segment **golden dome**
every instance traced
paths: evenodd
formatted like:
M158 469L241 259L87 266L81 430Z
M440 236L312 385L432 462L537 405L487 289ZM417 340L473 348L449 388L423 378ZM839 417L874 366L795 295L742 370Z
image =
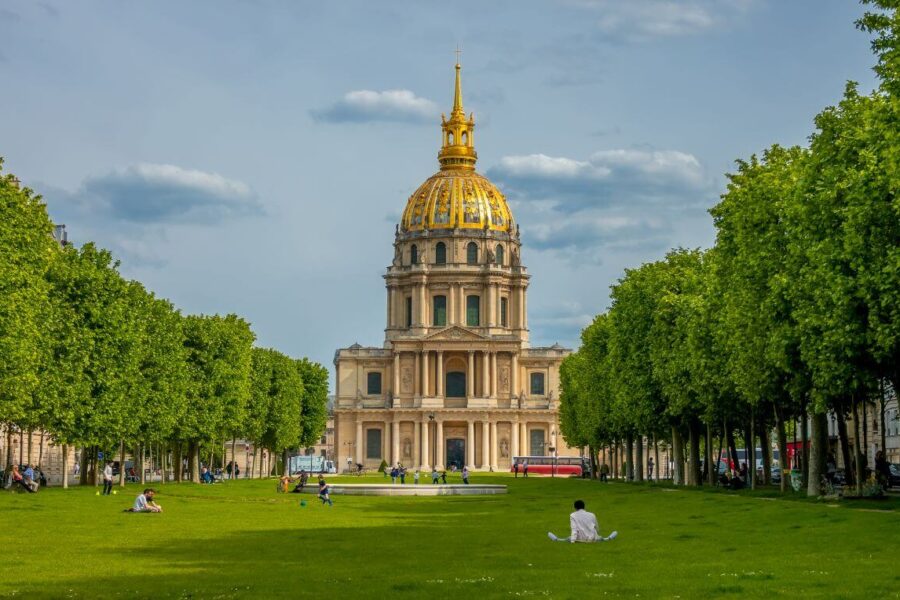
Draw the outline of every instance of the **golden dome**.
M504 196L489 180L475 171L477 156L474 147L474 116L466 118L462 105L460 65L456 64L456 78L453 109L449 120L442 114L442 147L438 155L441 170L429 178L411 195L401 218L400 229L405 232L440 229L486 229L511 233L514 228L513 218Z

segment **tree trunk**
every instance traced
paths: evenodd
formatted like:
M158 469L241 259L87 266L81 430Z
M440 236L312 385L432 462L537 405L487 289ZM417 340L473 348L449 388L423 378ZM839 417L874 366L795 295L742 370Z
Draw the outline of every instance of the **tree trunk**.
M763 465L762 474L762 483L765 487L771 485L771 469L772 465L771 448L770 428L768 423L762 423L760 429L760 442L762 453L762 461Z
M855 478L855 461L852 460L847 428L847 423L845 417L845 404L846 398L838 405L837 412L837 426L841 455L847 485L853 485Z
M69 449L69 445L66 443L62 443L62 487L67 490L69 486L69 470L68 465Z
M705 477L707 482L710 486L714 486L716 481L715 477L716 469L713 460L713 435L711 426L711 422L707 422L706 433L706 453L705 464L706 470Z
M254 452L251 457L249 467L247 471L246 477L251 478L255 477L255 472L258 452L258 448L254 447Z
M79 475L79 485L87 485L88 481L89 452L88 446L82 446L79 462L80 466Z
M33 465L33 429L29 428L27 431L28 438L27 445L27 458L26 465Z
M96 487L99 483L98 471L99 463L99 447L95 445L92 450L91 459L91 484Z
M674 465L673 483L678 486L684 485L684 453L682 437L681 433L676 426L672 426L672 436L673 440L672 457L672 461Z
M13 464L13 434L11 425L7 425L6 430L6 460L4 472L7 473L11 472L11 468Z
M39 449L38 466L42 468L43 463L44 443L45 436L45 432L42 430L40 434L39 441Z
M885 416L886 410L886 401L884 379L879 379L880 401L880 435L881 433L880 448L886 457L887 452L886 443L886 420Z
M633 435L629 433L626 437L626 480L631 482L634 478L634 464L633 460L634 442Z
M173 479L176 483L180 483L182 480L182 469L181 442L174 442L172 445L172 457Z
M809 453L810 449L809 432L809 423L808 421L806 408L805 405L801 415L801 450L802 462L801 466L802 480L802 489L808 489L809 483Z
M160 476L160 483L163 484L167 483L167 457L168 449L166 444L161 442L157 445L158 459L158 464L160 468L161 475Z
M635 479L639 482L644 482L644 464L643 441L643 435L638 435L635 441Z
M865 458L865 464L869 464L868 427L868 404L869 402L867 394L862 394L862 413L861 417L862 429L862 442L860 445L860 450ZM31 453L29 447L29 460Z
M691 418L689 422L689 453L688 462L689 466L688 481L688 485L693 486L702 486L702 480L700 462L700 446L701 428L698 420Z
M120 451L119 484L120 488L125 486L125 446L124 440L120 440Z
M199 471L200 469L199 465L200 459L200 448L199 443L191 441L188 445L188 453L190 473L190 479L192 483L200 483Z
M739 469L740 466L736 450L736 446L733 429L727 425L727 421L725 421L724 425L726 433L726 439L730 456L730 465L727 465L728 470L732 472Z
M790 474L788 469L787 442L785 424L782 411L780 407L776 405L775 410L776 425L778 441L779 455L779 464L781 469L780 486L781 494L786 491L787 478Z
M658 483L660 476L660 471L661 467L659 461L659 453L658 440L656 439L656 435L654 432L653 436L654 458L654 466L655 464L654 475L655 481Z
M855 394L851 402L852 406L852 412L854 432L854 460L856 477L854 479L856 487L856 496L862 496L862 483L864 478L864 474L862 470L862 456L859 445L860 437L858 414L858 401Z
M755 418L755 409L751 406L751 414L749 430L749 448L747 448L746 453L748 464L748 474L750 482L750 488L754 491L756 487L757 477L756 454L755 452L756 440L756 433L755 429L756 425Z
M825 471L825 462L827 450L827 416L823 413L814 413L810 415L811 429L811 443L809 465L809 470L807 492L807 497L816 497L821 495L821 479Z
M236 478L235 473L235 469L237 465L236 454L236 438L232 438L231 461L232 466L231 473L231 477L232 479Z

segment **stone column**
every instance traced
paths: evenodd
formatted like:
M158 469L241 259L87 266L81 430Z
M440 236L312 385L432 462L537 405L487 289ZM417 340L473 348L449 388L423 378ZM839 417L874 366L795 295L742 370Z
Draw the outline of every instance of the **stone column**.
M520 428L520 437L519 435L520 449L519 454L523 456L527 456L529 451L528 444L527 422L520 422L519 426Z
M475 394L474 390L475 388L475 383L474 351L469 349L468 356L467 388L467 394L468 398L473 398Z
M419 306L418 317L420 326L426 326L427 322L425 318L426 312L426 292L424 283L418 286L419 300Z
M482 351L482 362L483 360L482 369L483 373L482 382L482 397L486 398L490 396L490 366L489 351Z
M495 472L499 470L498 463L499 442L498 438L497 425L497 421L492 421L490 424L491 448L491 453L490 451L491 458L490 463L491 467Z
M420 462L421 468L424 471L428 470L430 466L430 457L431 447L429 443L429 430L430 424L426 417L423 416L423 420L420 424L421 430Z
M481 468L487 471L491 463L491 449L489 433L490 434L490 423L486 420L482 422L482 461Z
M474 452L475 446L474 421L469 420L467 423L466 457L466 464L470 470L475 468Z
M443 469L444 465L444 451L443 428L442 421L438 420L436 422L436 441L435 441L437 450L436 457L436 467L439 469Z
M455 284L451 284L448 289L447 308L447 325L455 325L457 321L455 310L456 304L455 300L457 285Z
M466 324L466 296L465 292L464 285L460 284L458 288L459 300L459 324L465 326Z
M387 302L386 317L386 327L390 329L393 325L392 312L394 296L394 289L390 285L387 289L387 297L386 304Z
M525 292L525 288L523 286L522 291L522 298L523 328L526 329L528 328L527 311L527 296Z
M417 421L413 421L414 442L410 458L410 463L409 467L414 470L417 464L421 464L418 459L421 453L421 430Z
M430 396L429 375L429 358L430 352L426 349L423 353L423 363L422 386L422 396L425 397Z
M491 392L490 396L493 398L497 398L498 386L498 377L497 356L497 352L491 352Z
M392 430L391 435L392 449L391 456L392 454L391 466L396 465L400 460L400 450L399 429L400 423L395 419L392 423Z
M439 350L436 353L436 395L438 397L444 397L444 387L445 383L443 371L443 351Z
M513 352L511 356L511 372L510 376L511 394L516 396L519 394L518 383L519 368L518 363L518 353Z
M486 298L485 307L486 317L485 321L488 326L492 328L495 324L494 307L494 302L495 286L489 283L486 287Z
M414 396L421 396L421 388L420 383L421 379L420 364L420 355L419 351L414 353L415 358L414 373L414 387L413 392Z
M525 327L525 322L524 291L524 287L520 285L517 289L518 300L517 305L517 321L518 327L524 329Z
M363 423L359 414L356 414L356 447L355 458L357 464L363 463L363 447L364 443L363 434Z
M401 388L400 381L400 355L399 351L394 353L393 368L393 378L392 385L393 395L394 399L399 398Z

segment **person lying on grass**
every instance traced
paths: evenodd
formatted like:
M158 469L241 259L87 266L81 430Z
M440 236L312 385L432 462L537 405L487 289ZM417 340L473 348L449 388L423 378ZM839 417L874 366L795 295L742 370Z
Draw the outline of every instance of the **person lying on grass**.
M571 513L570 517L571 535L566 538L560 538L551 532L548 532L548 536L552 541L569 542L573 543L578 542L587 542L610 541L617 537L617 531L613 531L608 537L601 536L599 532L599 527L595 514L585 511L585 502L577 499L574 503L575 512Z
M149 488L144 490L142 494L138 495L132 508L126 510L126 512L145 513L162 513L162 508L153 499L156 492L151 488Z

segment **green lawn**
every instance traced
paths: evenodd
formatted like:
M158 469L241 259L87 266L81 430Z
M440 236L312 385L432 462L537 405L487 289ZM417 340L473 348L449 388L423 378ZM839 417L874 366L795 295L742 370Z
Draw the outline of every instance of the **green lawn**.
M869 504L867 510L802 501L774 500L749 495L534 477L527 480L475 474L474 482L509 484L509 495L480 497L335 497L334 508L322 507L311 495L302 509L299 496L275 494L273 481L237 482L214 486L164 484L157 498L166 511L160 515L122 513L139 491L134 484L112 497L95 496L95 489L46 489L35 495L0 493L3 559L0 565L0 597L108 598L244 598L311 597L332 600L348 598L493 598L530 597L586 599L604 597L680 598L723 597L899 597L900 512L876 510L885 504ZM613 542L593 545L552 543L545 537L548 529L566 536L571 503L581 497L598 516L604 534L615 528L621 535Z

